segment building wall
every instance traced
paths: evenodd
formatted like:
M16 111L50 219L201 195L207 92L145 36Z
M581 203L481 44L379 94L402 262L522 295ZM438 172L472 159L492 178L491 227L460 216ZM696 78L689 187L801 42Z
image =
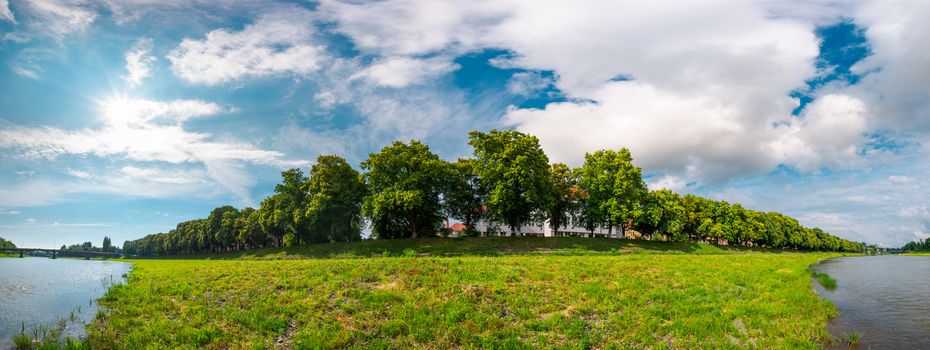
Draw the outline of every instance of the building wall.
M540 225L524 225L519 229L519 233L528 236L554 237L559 236L573 236L588 237L593 235L595 237L605 237L622 238L622 234L616 230L612 232L602 228L595 229L593 233L582 227L569 226L561 228L558 232L553 232L549 226L548 220ZM510 235L510 229L505 225L498 225L494 230L497 236L506 236ZM483 233L488 232L489 224L482 220L475 225L476 230Z

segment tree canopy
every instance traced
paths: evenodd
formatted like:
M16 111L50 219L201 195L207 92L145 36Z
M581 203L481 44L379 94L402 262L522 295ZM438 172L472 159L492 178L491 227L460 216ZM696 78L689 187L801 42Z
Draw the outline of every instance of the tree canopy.
M512 130L493 130L468 134L474 157L446 162L419 141L395 142L372 154L360 164L360 173L341 157L330 155L319 156L306 177L300 168L283 171L281 181L257 209L219 206L205 218L181 222L172 230L125 242L122 249L126 254L152 256L229 251L267 247L361 240L366 222L372 239L412 238L443 235L449 232L443 222L452 219L464 223L467 234L478 234L475 227L483 224L489 234L497 234L496 225L503 224L515 235L525 225L547 224L556 235L568 227L583 227L591 233L597 230L635 233L642 238L813 250L863 251L865 244L841 239L817 228L805 227L792 218L779 213L754 211L739 205L661 189L649 191L628 149L594 151L586 154L584 163L576 170L562 163L550 164L536 137ZM911 250L930 249L930 241L909 243L905 248ZM72 249L100 249L87 242ZM103 246L116 250L107 237Z
M554 203L548 158L542 150L536 137L512 130L492 130L487 132L472 131L469 135L469 144L473 147L476 161L476 172L482 184L488 191L486 203L491 218L508 226L514 235L526 223L543 221L545 214Z
M364 177L369 193L363 201L363 214L370 218L372 235L378 238L391 238L420 237L438 232L443 221L441 198L448 182L449 166L435 154L430 151L428 146L412 139L409 143L396 142L377 153L372 153L360 166L365 171Z

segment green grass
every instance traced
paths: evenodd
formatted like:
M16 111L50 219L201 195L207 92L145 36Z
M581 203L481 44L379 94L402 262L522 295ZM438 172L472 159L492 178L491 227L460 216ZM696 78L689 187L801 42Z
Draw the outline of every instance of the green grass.
M829 290L834 290L837 286L837 281L827 274L826 273L816 272L812 271L812 276L825 288Z
M320 244L283 248L268 248L237 252L202 254L172 257L180 259L276 259L323 258L362 258L392 256L404 256L412 251L418 256L501 256L535 254L558 255L612 255L617 253L708 254L756 252L780 253L785 251L773 249L730 246L719 246L702 243L635 240L624 240L605 238L562 237L556 238L522 237L496 237L476 238L466 237L464 238L432 238L381 240L345 243Z
M836 253L770 253L718 254L737 250L706 245L579 239L499 239L504 245L499 254L477 239L370 242L342 245L328 245L222 255L226 258L262 259L314 256L333 257L346 255L354 258L279 260L136 260L127 284L114 286L99 302L103 310L89 330L89 342L94 348L267 349L282 347L300 349L331 348L723 348L816 348L831 339L824 325L837 311L813 292L809 266ZM655 254L627 254L632 251Z
M902 254L900 255L911 256L930 256L930 251L913 251L915 252L910 252Z

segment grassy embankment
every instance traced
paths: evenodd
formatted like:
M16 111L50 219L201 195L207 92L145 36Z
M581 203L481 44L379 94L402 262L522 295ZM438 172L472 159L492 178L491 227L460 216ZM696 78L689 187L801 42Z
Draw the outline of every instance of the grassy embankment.
M930 256L930 251L912 251L914 252L910 252L902 254L900 255L911 256Z
M415 240L326 245L219 255L208 258L275 258L309 256L381 256L373 258L345 258L286 260L137 260L126 285L114 286L100 302L103 309L88 336L93 348L343 348L473 348L484 347L507 348L815 348L830 338L825 325L836 309L813 292L810 265L835 253L727 254L749 250L706 245L588 239L503 239ZM657 254L627 254L633 251ZM464 256L438 257L452 253Z
M621 253L702 254L739 253L757 252L784 253L782 250L728 246L719 246L701 243L634 240L624 240L601 238L562 237L556 238L521 237L492 237L488 238L433 238L382 240L375 240L359 242L309 245L287 248L268 248L237 252L204 254L170 257L174 259L242 259L251 260L272 259L339 258L366 258L392 256L432 256L437 257L535 255L614 255Z

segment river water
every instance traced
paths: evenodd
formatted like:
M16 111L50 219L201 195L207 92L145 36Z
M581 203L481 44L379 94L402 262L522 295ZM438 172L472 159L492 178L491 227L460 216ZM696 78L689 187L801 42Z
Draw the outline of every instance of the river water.
M96 312L96 305L93 301L102 296L110 283L122 282L124 274L128 272L132 265L126 263L118 262L69 259L33 258L0 258L0 349L10 348L10 337L21 330L24 321L27 330L39 326L56 326L61 318L70 318L71 311L75 310L76 322L70 322L63 334L74 337L83 334L83 324L92 320Z
M930 349L930 257L906 256L871 256L867 257L846 257L826 260L815 266L814 270L827 273L837 281L837 287L833 290L826 290L815 281L817 293L835 303L840 315L828 326L832 335L840 337L855 331L861 333L858 349Z

